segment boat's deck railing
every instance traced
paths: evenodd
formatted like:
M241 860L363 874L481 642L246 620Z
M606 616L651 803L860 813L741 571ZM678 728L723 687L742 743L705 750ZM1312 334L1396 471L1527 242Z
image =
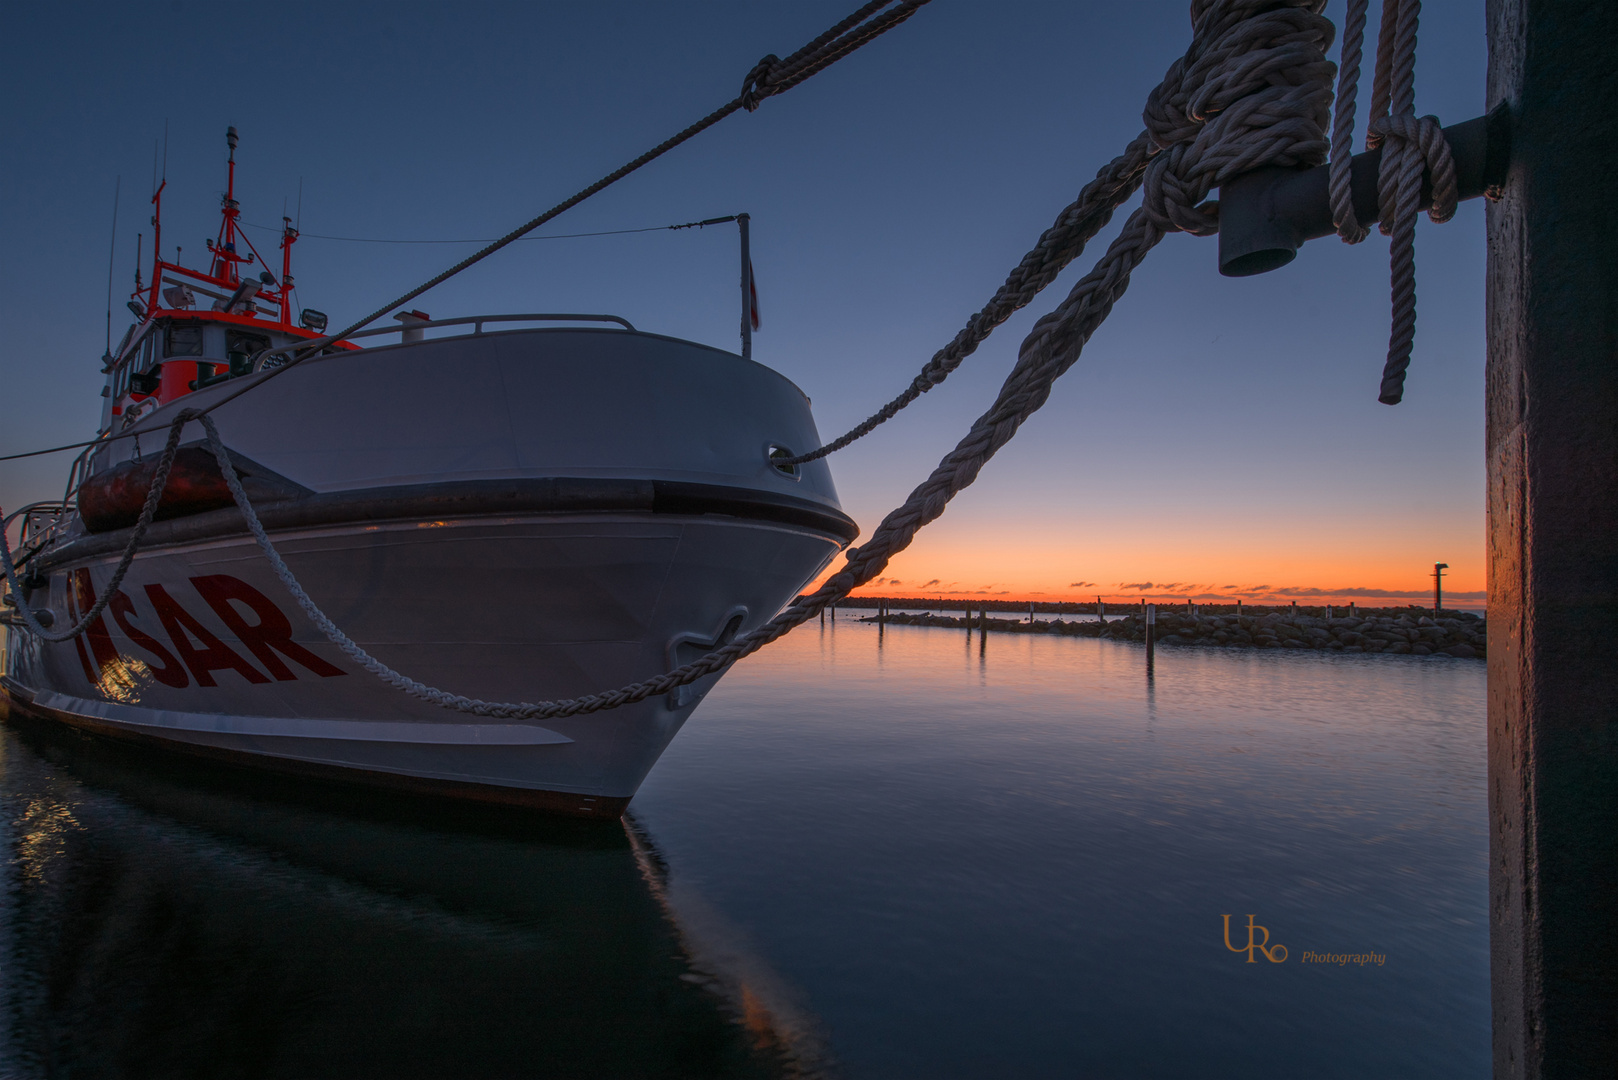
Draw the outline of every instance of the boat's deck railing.
M607 314L564 313L527 313L472 316L446 319L410 321L396 326L378 327L353 333L343 340L399 334L406 343L428 340L423 331L448 327L472 326L471 334L449 334L431 340L446 340L460 336L483 336L485 324L536 322L599 322L615 324L633 332L637 329L624 317ZM40 550L64 536L75 515L67 512L74 504L78 488L94 471L93 459L123 434L110 428L95 442L84 448L70 467L62 500L58 503L36 505L42 508L48 505L58 507L53 518L24 538L33 540L32 550ZM280 366L303 350L323 348L338 340L334 335L289 343L261 351L253 357L250 370L255 372ZM228 372L198 380L196 388L240 377L246 371Z
M56 540L71 516L68 512L69 502L43 501L25 505L7 516L0 523L0 530L8 531L12 523L20 519L20 534L15 554L20 565Z
M555 313L532 313L474 316L446 319L434 319L404 322L397 326L378 327L356 332L341 340L347 340L399 334L405 344L428 340L424 331L440 328L471 325L471 334L445 335L431 340L445 340L460 336L483 336L485 324L523 322L596 322L613 323L633 332L637 329L624 317L606 314ZM339 340L334 335L289 344L262 351L254 358L253 371L284 365L296 353L322 348Z

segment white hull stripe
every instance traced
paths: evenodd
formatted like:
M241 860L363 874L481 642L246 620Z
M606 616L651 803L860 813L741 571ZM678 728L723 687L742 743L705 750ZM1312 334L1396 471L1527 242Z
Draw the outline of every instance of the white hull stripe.
M42 691L33 699L39 707L108 724L191 733L362 742L473 746L526 746L570 743L574 740L545 727L523 724L420 723L227 715L151 709L74 697L51 691Z

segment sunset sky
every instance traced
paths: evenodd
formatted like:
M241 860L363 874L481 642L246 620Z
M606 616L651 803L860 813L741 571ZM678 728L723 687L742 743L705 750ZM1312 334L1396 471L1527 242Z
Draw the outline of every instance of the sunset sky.
M168 125L165 237L193 263L216 226L227 124L241 129L237 183L246 222L272 226L301 203L298 300L341 321L370 309L473 250L470 244L353 244L320 236L440 240L495 237L729 100L760 55L789 53L856 7L855 0L737 3L216 5L177 0L144 5L7 5L0 13L0 162L2 454L91 436L98 416L114 182L121 176L113 337L123 334L138 231L147 233L153 150ZM1484 581L1484 210L1472 201L1448 225L1418 227L1419 325L1404 405L1376 403L1388 327L1387 240L1313 242L1282 272L1240 280L1216 274L1216 240L1173 235L1160 245L1048 404L867 593L1049 599L1230 597L1399 603L1430 596L1432 563L1451 564L1445 592L1460 606L1480 606ZM1120 4L936 0L901 27L753 114L739 114L546 227L551 235L633 228L749 211L763 320L753 355L803 387L829 440L890 399L985 300L1077 190L1140 129L1143 100L1190 38L1185 0ZM436 316L536 310L613 311L652 331L735 349L735 230L723 228L520 243L415 302ZM994 335L948 382L832 462L844 506L868 534L953 445L992 398L1033 320L1057 304L1113 235L1124 214L1055 285ZM1436 0L1424 5L1416 108L1452 124L1484 112L1483 4ZM58 495L71 455L0 464L0 507Z

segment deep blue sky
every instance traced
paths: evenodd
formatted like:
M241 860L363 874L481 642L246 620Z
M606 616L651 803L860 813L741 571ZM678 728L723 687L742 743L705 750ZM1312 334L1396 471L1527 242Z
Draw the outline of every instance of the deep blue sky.
M304 233L397 238L493 237L729 100L761 54L787 54L853 8L855 0L743 3L217 5L171 0L154 4L7 5L0 13L0 238L4 453L89 436L99 415L108 244L115 176L123 175L116 271L118 312L131 282L136 231L146 231L154 142L169 128L164 240L197 257L216 228L227 124L241 129L238 190L246 221L273 225L301 185ZM1483 589L1483 208L1472 202L1447 226L1418 229L1420 309L1416 355L1404 405L1375 402L1388 325L1386 241L1312 243L1286 271L1242 281L1216 275L1215 241L1176 236L1161 245L1045 409L891 570L901 593L936 578L951 591L1090 593L1151 581L1181 594L1215 587L1422 590L1432 561L1450 562L1457 591ZM764 322L754 355L804 387L829 438L890 397L990 294L1060 208L1137 131L1145 96L1190 37L1185 1L1113 3L935 1L902 27L755 113L738 115L548 226L561 233L661 224L750 211ZM614 311L650 330L735 347L733 229L519 244L416 302L435 316L531 310ZM1052 307L1102 249L1100 241L1053 289L1005 327L950 381L833 463L846 506L867 531L920 480L992 397L1032 319ZM307 238L295 249L300 301L343 320L388 300L472 248L346 244ZM1442 0L1425 4L1416 104L1451 124L1484 111L1484 5ZM0 506L59 493L66 456L0 466Z

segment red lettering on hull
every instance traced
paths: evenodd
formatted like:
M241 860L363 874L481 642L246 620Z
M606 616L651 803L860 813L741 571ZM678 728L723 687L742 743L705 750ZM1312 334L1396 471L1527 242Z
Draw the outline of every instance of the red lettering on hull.
M212 675L212 671L233 670L253 684L267 684L269 679L227 646L174 600L160 584L151 584L144 587L174 648L199 686L212 687L217 685Z
M183 664L159 642L139 629L133 622L136 612L134 601L121 590L114 594L108 608L120 629L135 647L149 653L158 661L158 665L147 663L147 671L160 683L175 688L185 688L190 681Z
M347 674L292 640L292 626L287 617L269 598L238 578L222 574L190 578L198 592L230 630L278 681L292 681L298 679L277 653L321 677L333 677ZM245 605L258 621L254 624L247 623L241 611L233 605L232 601Z
M102 617L98 615L83 635L75 639L81 663L90 682L96 685L100 680L100 670L118 661L120 656ZM88 570L80 568L69 577L70 615L75 620L94 607L97 598ZM93 666L84 648L87 640L94 658Z
M255 686L272 681L177 601L161 583L143 587L174 651L136 625L139 610L134 600L122 590L114 593L107 607L111 620L134 647L152 658L148 661L122 655L103 618L99 616L74 643L87 680L100 687L110 670L127 680L130 665L164 685L173 688L218 686L213 673L230 669ZM268 597L244 581L228 574L190 577L191 585L238 643L252 653L276 681L296 681L299 677L287 661L325 679L348 673L294 640L290 618ZM79 569L68 575L68 608L75 619L95 605L96 595L88 569Z

